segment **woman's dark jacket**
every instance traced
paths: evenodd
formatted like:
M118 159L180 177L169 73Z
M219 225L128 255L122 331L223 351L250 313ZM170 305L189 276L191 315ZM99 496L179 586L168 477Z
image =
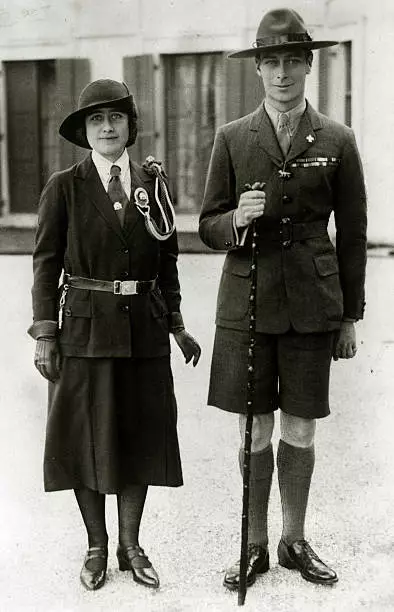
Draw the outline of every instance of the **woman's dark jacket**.
M152 215L158 224L160 217L154 196L154 177L139 165L130 161L131 181L131 196L122 228L90 155L81 162L52 176L43 191L39 206L39 216L34 253L33 318L32 335L41 321L57 321L60 292L59 283L61 273L102 280L157 280L157 288L150 293L131 296L69 288L63 312L63 323L59 338L63 355L89 357L157 357L170 353L169 322L172 313L179 313L181 299L177 268L178 247L176 232L167 241L157 241L147 232L143 218L134 205L133 196L136 187L144 187L148 192Z

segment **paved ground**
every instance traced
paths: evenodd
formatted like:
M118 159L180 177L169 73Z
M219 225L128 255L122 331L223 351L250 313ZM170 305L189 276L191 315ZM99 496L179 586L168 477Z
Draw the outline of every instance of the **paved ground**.
M179 430L186 486L176 490L150 489L142 531L142 541L161 576L162 588L153 593L137 585L115 567L116 513L114 497L108 498L108 523L112 543L107 584L100 592L88 593L80 586L78 577L85 548L85 537L72 492L43 494L41 466L45 422L46 386L32 366L33 343L24 333L30 321L30 257L17 255L0 257L0 277L2 281L0 371L0 454L1 476L0 533L0 611L68 612L101 611L225 612L237 609L236 595L226 592L221 585L225 566L239 554L240 479L237 472L237 420L205 406L213 326L213 312L222 255L182 255L179 262L184 291L184 314L189 330L199 338L204 352L198 369L185 367L175 347L173 363L180 414ZM375 612L394 610L394 462L393 443L394 421L394 258L375 253L368 261L368 301L367 320L357 326L361 345L356 360L334 364L332 375L332 415L319 425L317 437L317 461L308 516L308 536L321 555L338 570L340 581L328 589L304 582L298 574L278 567L274 550L280 533L279 498L275 484L269 515L272 569L249 590L244 611L268 611Z

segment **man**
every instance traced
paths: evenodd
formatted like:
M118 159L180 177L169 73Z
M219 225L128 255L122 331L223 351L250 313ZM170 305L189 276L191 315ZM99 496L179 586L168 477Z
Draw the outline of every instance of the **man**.
M312 41L300 16L292 9L269 11L261 21L253 47L229 56L241 58L255 57L257 72L264 84L265 100L256 111L219 129L215 139L208 175L199 228L201 239L213 249L227 250L218 296L215 335L208 404L240 414L240 432L243 440L245 431L252 230L249 225L256 221L258 255L257 260L255 371L250 483L247 585L253 584L257 575L269 569L267 513L274 463L271 439L274 423L274 411L280 407L281 437L277 452L277 467L283 515L283 529L278 548L279 563L286 568L299 570L303 578L317 584L331 584L337 581L337 574L321 561L305 539L304 526L309 490L314 464L314 440L316 419L329 415L328 396L330 359L351 358L356 354L355 322L363 317L366 252L366 198L361 164L352 130L316 112L305 99L305 81L312 68L312 49L337 44L332 41ZM226 571L224 583L230 590L239 587L239 562ZM327 222L333 211L336 225L336 250L327 235ZM243 455L241 446L240 463L242 473Z

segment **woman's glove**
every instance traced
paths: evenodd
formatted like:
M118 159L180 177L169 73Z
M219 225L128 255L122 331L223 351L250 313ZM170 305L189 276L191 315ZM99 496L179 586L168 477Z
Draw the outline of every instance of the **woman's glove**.
M36 347L34 359L34 364L42 376L49 381L53 382L59 378L61 367L61 355L56 338L39 338L36 343Z
M185 358L186 363L189 363L193 357L193 366L195 367L199 360L201 353L201 349L197 341L184 329L177 332L173 332L174 337L183 354Z

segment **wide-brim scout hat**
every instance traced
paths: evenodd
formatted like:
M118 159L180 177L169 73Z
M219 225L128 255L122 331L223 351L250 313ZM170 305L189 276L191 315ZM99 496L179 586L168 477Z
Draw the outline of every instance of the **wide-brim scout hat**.
M318 41L312 40L300 15L295 11L291 9L280 9L270 11L263 16L257 31L256 40L250 48L229 54L228 58L246 58L255 56L264 51L269 50L273 50L303 48L310 50L326 47L338 44L336 41L322 40Z
M78 103L78 109L67 116L62 123L59 129L59 133L66 139L74 144L84 148L91 149L86 137L85 118L96 109L106 107L110 107L129 114L129 138L126 144L127 147L132 145L135 141L137 133L137 111L133 96L130 92L126 84L109 79L101 79L92 82L83 89L80 95Z

